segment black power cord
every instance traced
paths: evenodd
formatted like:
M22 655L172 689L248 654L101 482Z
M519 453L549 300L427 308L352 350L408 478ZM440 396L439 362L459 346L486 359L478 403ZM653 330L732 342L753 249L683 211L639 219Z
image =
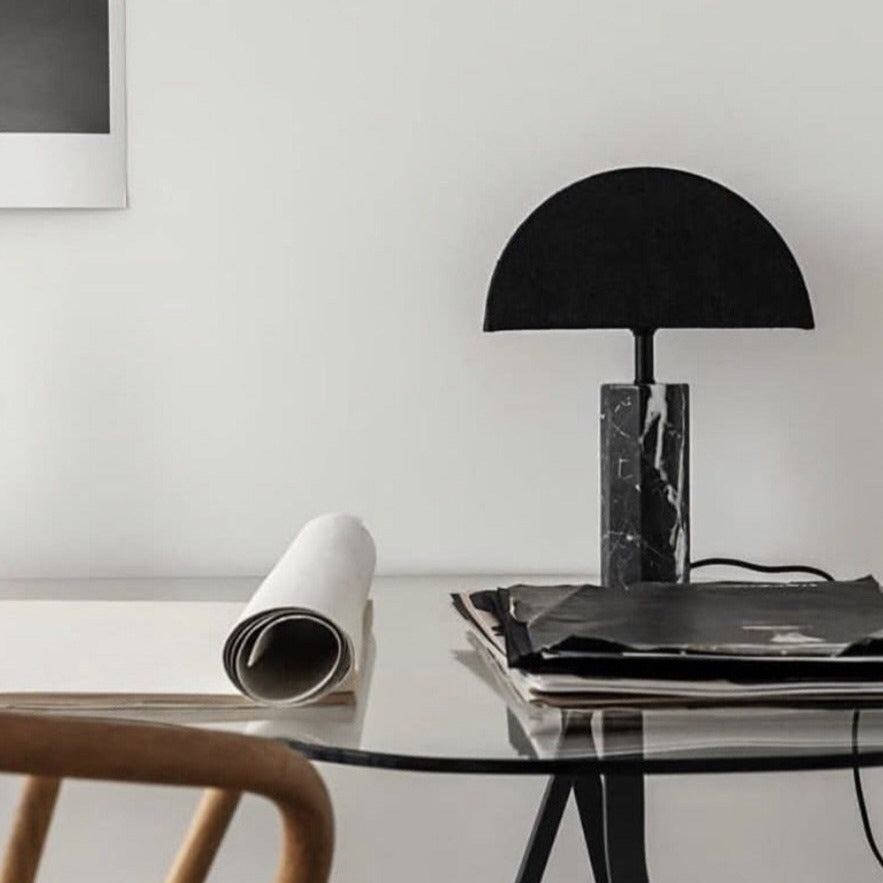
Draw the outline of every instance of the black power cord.
M853 763L852 767L854 790L864 832L867 843L878 864L883 868L883 856L875 838L866 802L859 763L859 743L860 709L855 709L852 716L851 743ZM794 565L771 566L730 558L705 558L690 564L691 570L709 566L729 566L741 568L761 573L805 573L817 576L827 581L834 581L834 577L824 570L810 566Z
M691 570L709 566L731 566L762 573L774 574L787 573L804 573L817 576L827 581L834 581L834 577L829 573L821 569L804 565L764 565L733 558L721 558L717 557L703 559L690 563Z
M861 710L857 709L853 711L851 732L853 764L852 768L855 793L859 811L867 843L879 865L883 868L883 857L876 841L871 824L866 802L861 776L859 761L859 750L858 741Z

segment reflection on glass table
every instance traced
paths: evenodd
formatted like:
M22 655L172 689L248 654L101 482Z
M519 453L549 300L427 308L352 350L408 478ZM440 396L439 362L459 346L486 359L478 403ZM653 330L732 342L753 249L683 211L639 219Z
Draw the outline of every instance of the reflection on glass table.
M766 707L605 709L568 711L526 704L512 690L478 642L471 641L461 621L450 610L449 591L484 587L494 582L457 579L406 579L384 582L375 592L374 651L355 707L301 709L250 728L285 740L317 760L414 771L549 774L549 782L516 879L520 883L540 882L567 802L574 796L596 882L640 883L649 879L644 852L644 775L844 768L883 764L883 710L868 708L859 713L849 708Z

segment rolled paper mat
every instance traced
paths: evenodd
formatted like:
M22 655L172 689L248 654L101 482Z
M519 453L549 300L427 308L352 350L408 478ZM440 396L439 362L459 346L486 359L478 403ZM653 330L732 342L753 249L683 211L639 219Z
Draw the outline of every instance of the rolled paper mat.
M225 642L223 660L228 677L241 692L258 702L271 705L298 705L316 701L331 693L354 689L363 649L365 611L376 562L376 549L371 535L359 519L346 514L327 514L308 522L257 590Z

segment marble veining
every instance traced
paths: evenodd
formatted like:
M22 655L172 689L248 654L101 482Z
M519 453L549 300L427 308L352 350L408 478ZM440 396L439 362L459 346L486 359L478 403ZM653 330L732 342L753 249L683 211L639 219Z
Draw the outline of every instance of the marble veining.
M686 581L689 569L689 392L686 384L610 384L602 387L601 429L602 501L602 578L605 585L626 588L630 583L643 580Z

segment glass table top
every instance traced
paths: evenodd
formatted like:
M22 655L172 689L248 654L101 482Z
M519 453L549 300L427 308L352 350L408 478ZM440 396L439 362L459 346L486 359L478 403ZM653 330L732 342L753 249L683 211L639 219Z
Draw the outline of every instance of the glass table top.
M863 708L858 722L853 708L753 708L608 710L567 712L525 704L507 692L499 677L470 644L464 623L451 606L450 593L512 584L516 577L400 577L376 579L373 591L373 630L355 704L241 712L157 712L137 717L200 726L230 728L287 742L316 760L373 767L443 772L576 774L581 771L675 773L817 769L883 765L883 708ZM129 596L163 598L246 599L255 582L247 580L200 580L129 590ZM96 596L94 588L63 592L65 597ZM532 582L562 582L562 578L532 578Z
M361 765L457 772L576 772L591 767L667 772L723 771L847 767L853 764L853 709L728 708L569 712L526 704L510 694L468 640L465 624L451 607L450 592L509 585L516 579L451 577L379 580L374 589L373 642L355 707L307 707L253 726L254 731L277 735L316 759ZM861 710L857 735L858 759L862 765L883 764L883 707Z

